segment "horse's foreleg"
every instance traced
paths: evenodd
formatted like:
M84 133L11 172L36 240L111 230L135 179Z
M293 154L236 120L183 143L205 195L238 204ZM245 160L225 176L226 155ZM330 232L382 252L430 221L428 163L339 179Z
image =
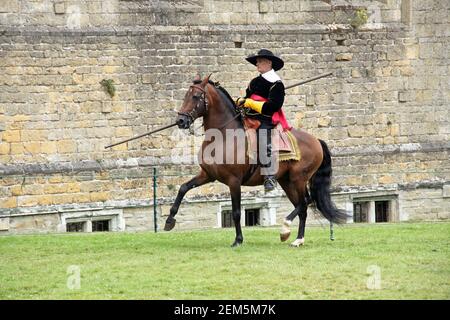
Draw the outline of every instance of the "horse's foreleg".
M243 242L243 238L241 226L240 222L241 216L241 185L237 183L233 185L230 185L230 189L232 204L232 212L233 220L235 225L236 235L234 243L233 242L232 247L236 247L241 245Z
M175 201L170 210L170 214L166 221L164 229L165 231L169 231L173 229L177 220L174 218L178 211L183 198L188 191L194 188L205 184L213 180L208 176L206 172L202 170L199 174L189 181L181 185L179 190Z

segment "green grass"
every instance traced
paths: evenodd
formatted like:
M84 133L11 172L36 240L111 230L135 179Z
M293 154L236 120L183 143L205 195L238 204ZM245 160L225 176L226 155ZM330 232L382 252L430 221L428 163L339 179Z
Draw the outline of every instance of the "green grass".
M300 248L291 248L285 243L279 243L278 228L244 228L245 244L236 250L229 247L234 238L234 229L161 233L111 233L11 236L0 237L0 299L450 299L450 222L435 223L410 223L363 225L352 225L335 228L335 242L329 241L328 229L320 227L307 227L306 245ZM66 271L71 264L80 267L81 280L79 289L69 289L67 283L72 275ZM372 279L371 268L380 268L380 289L371 289L367 287L368 280Z

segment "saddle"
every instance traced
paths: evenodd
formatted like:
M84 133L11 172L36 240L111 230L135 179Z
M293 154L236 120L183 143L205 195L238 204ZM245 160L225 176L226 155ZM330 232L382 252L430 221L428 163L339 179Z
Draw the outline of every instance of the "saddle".
M282 125L280 122L272 131L272 154L278 154L278 162L292 160L299 161L301 158L300 150L298 146L297 141L293 134L290 131L284 130ZM245 117L244 120L244 126L246 135L247 147L247 154L251 160L257 160L257 149L258 145L257 134L257 130L260 124L258 120Z

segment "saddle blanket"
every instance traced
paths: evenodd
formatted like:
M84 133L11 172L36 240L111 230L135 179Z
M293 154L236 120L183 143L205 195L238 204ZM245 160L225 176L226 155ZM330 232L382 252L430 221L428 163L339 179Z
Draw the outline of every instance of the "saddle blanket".
M272 153L278 157L278 161L282 161L295 160L297 161L301 159L300 149L299 149L296 138L294 136L290 131L285 131L280 123L272 131ZM245 130L247 139L247 155L252 159L257 159L257 149L258 145L257 141L257 131L254 129L246 126Z

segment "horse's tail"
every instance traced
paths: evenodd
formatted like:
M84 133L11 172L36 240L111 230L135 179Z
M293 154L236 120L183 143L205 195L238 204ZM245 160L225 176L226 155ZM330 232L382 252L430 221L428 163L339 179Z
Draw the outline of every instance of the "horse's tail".
M321 145L323 150L323 159L319 168L310 181L310 189L311 197L315 204L317 209L321 212L324 217L331 222L340 223L344 223L349 216L346 212L337 208L331 199L330 191L332 171L332 165L331 154L325 142L319 139Z

